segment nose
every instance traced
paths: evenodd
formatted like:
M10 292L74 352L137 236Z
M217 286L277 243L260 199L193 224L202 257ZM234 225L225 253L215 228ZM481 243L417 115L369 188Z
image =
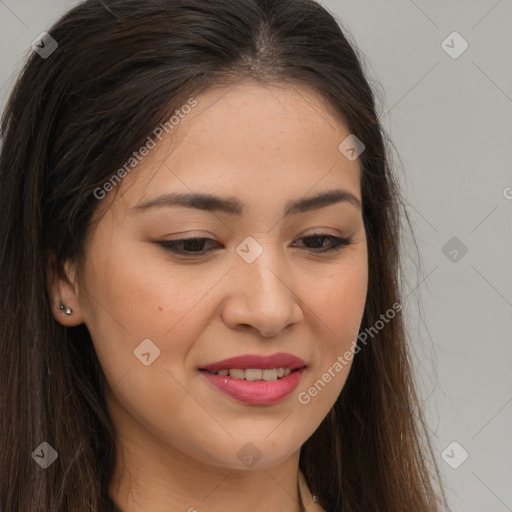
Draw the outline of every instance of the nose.
M289 326L299 322L303 319L303 313L290 270L285 270L286 264L271 256L269 250L265 250L254 262L248 263L239 257L235 262L235 267L230 273L230 281L228 297L225 301L221 316L225 324L235 330L254 330L260 335L267 337L273 337Z

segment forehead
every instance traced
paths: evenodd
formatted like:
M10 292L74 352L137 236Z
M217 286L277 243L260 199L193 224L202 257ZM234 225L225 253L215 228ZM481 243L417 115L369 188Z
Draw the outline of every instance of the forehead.
M337 148L350 132L325 100L311 88L295 85L282 85L265 86L249 82L221 88L212 89L196 97L197 105L182 116L169 134L164 135L151 152L120 184L125 205L131 206L166 192L199 193L217 192L237 196L247 203L262 200L271 195L283 196L283 202L289 197L301 197L309 190L343 186L359 198L359 160L350 161Z

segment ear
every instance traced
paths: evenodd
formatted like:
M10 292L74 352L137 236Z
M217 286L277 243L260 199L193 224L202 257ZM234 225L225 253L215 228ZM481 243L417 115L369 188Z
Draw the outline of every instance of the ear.
M76 271L77 263L68 261L58 268L54 263L55 259L51 255L48 276L48 286L52 307L52 311L55 318L58 322L67 327L73 327L84 323L85 319L83 312L83 307L80 305L78 284L76 278ZM71 314L66 314L66 308L71 308ZM63 309L58 308L62 305Z

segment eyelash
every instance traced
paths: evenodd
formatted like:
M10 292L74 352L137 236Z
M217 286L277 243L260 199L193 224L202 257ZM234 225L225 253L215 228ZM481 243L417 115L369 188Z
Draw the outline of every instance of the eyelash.
M331 240L333 245L325 249L308 249L316 254L321 253L339 252L343 248L353 243L352 238L343 238L321 233L315 234L305 237L303 237L299 240L315 239L322 238ZM166 241L156 242L165 249L175 253L187 256L200 256L212 251L186 251L178 247L180 244L192 241L207 241L205 240L215 241L209 238L192 237L188 238L170 241Z

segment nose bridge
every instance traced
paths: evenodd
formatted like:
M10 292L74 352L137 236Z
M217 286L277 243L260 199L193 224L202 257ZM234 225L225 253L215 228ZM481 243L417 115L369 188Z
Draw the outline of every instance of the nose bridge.
M248 248L251 259L240 256L235 269L238 278L242 280L252 289L253 293L249 295L253 302L258 301L270 304L277 302L282 302L283 296L287 294L283 288L287 290L283 282L285 277L282 262L277 249L271 246L275 243L268 238L264 241L248 240L243 247L239 247L239 254Z
M239 302L235 313L231 318L240 324L248 324L258 329L262 334L270 336L278 332L291 323L298 321L301 317L301 312L290 278L291 274L283 256L270 237L257 241L249 237L237 247L238 256L235 261L234 276L236 292L234 296L243 297L243 301Z

